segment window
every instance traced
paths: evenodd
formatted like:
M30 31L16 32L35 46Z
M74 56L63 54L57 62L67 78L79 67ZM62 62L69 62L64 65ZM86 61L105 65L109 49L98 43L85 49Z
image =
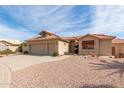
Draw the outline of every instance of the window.
M94 40L90 40L88 41L82 41L82 49L94 49Z

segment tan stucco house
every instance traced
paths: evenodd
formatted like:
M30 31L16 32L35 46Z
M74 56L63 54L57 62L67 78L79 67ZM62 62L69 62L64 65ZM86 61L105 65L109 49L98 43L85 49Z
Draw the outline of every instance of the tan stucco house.
M28 49L30 50L28 50L30 54L41 55L51 55L56 52L60 55L64 55L64 54L68 53L68 46L69 48L68 44L69 44L68 40L67 40L56 35L47 31L42 31L40 34L39 32L39 36L31 39L27 40L27 43L29 48Z
M13 50L11 51L15 52L17 48L18 48L21 43L19 40L11 39L0 39L0 51L2 51L8 49Z
M28 50L30 54L41 55L51 55L55 52L56 52L60 55L69 54L67 53L72 54L89 55L106 56L115 56L120 54L120 53L124 54L124 40L122 39L116 39L116 37L115 36L111 36L102 34L88 34L81 36L65 37L61 37L52 33L51 33L47 31L43 31L38 34L40 35L34 38L30 39L27 40L28 48Z

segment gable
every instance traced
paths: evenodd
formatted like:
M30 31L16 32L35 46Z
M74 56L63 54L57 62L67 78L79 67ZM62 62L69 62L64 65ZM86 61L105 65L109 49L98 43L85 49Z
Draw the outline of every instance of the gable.
M94 36L87 34L89 35L86 35L80 38L80 40L100 40L96 37Z
M101 40L112 40L117 37L113 36L112 36L101 34L88 34L83 36L79 39L84 38L88 36Z
M55 34L51 33L47 31L43 31L38 34L42 35L35 38L30 39L26 40L29 42L30 41L38 41L51 40L60 40L65 42L69 42L69 41Z

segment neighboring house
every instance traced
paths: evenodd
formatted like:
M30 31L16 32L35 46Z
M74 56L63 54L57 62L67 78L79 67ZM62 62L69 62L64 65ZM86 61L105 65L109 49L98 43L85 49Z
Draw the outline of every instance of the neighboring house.
M87 34L83 36L64 37L60 37L54 34L47 31L42 31L40 34L40 36L27 40L28 48L28 50L30 54L43 55L50 55L55 52L56 52L60 55L63 55L67 53L73 54L88 55L106 56L119 55L120 53L124 54L124 40L122 39L114 39L116 38L115 36L111 36L102 34Z
M69 42L67 40L56 35L47 31L41 31L43 32L39 33L40 36L27 40L27 45L28 43L29 50L28 50L30 54L41 55L51 55L56 52L60 55L65 55L63 54L68 53L68 49L69 45L68 47Z
M112 40L112 55L116 55L115 56L122 54L124 55L124 39L116 39Z
M0 51L2 51L8 49L12 50L13 52L16 51L16 50L19 46L21 42L17 40L9 39L0 39Z

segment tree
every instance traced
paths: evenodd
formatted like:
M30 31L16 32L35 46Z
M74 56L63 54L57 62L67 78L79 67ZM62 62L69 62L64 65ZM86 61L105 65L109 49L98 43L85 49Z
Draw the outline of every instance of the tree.
M23 52L23 47L26 47L28 45L26 44L28 43L25 42L21 43L17 50L19 52Z

